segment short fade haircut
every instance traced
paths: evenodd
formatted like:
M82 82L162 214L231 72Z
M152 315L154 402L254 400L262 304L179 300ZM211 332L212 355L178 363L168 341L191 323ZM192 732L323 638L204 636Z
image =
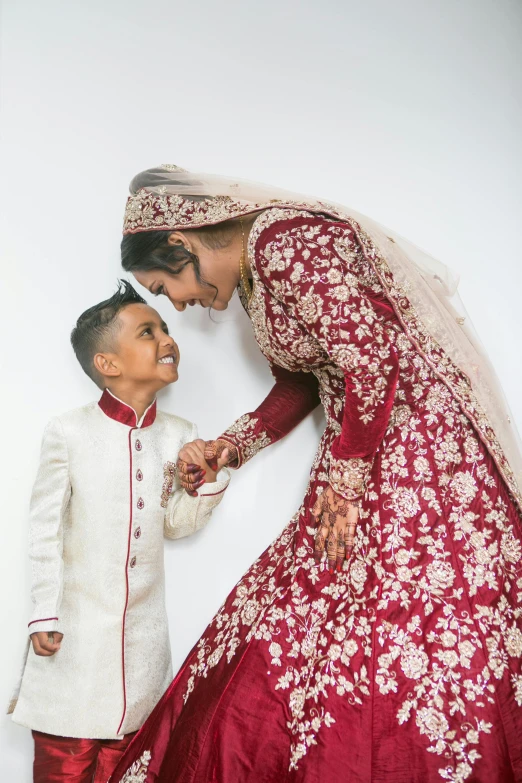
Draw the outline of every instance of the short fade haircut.
M146 300L140 296L127 280L118 280L118 289L112 297L90 308L81 314L71 334L71 343L77 358L84 372L95 382L98 387L103 389L105 385L103 377L96 371L93 360L95 355L100 352L114 351L115 339L119 330L118 321L118 315L126 307L132 304L147 304Z

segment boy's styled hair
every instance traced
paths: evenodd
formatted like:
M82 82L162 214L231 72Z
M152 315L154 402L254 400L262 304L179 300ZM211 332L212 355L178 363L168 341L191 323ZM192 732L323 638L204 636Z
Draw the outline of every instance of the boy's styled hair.
M125 280L118 280L118 289L112 297L86 310L78 319L76 325L71 334L71 343L77 358L84 372L101 388L105 387L104 379L95 369L93 361L95 355L100 352L108 352L114 350L115 339L119 330L118 315L124 308L131 304L147 304L146 300L138 294L129 282Z

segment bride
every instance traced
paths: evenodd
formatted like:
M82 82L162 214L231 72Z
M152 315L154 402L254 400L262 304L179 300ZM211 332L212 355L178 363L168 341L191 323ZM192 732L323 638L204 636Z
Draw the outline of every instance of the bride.
M229 448L231 466L237 468L282 437L321 402L327 421L302 505L273 544L254 563L224 603L123 758L111 780L122 783L432 783L436 781L506 783L522 782L522 596L521 461L517 439L492 371L454 296L456 287L447 269L375 223L338 206L272 189L168 166L143 172L134 179L126 209L122 256L123 267L154 295L166 295L178 311L194 303L223 310L237 289L276 384L257 410L243 415L206 448L209 462ZM197 492L196 469L181 453L180 479L188 491Z

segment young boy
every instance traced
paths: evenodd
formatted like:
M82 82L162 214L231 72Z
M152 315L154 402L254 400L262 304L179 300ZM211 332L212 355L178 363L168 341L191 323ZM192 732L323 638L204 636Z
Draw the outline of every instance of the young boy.
M84 371L104 391L99 401L52 419L44 434L40 466L31 501L31 534L32 596L34 608L29 625L31 643L13 719L33 730L35 741L34 782L57 780L106 783L132 734L139 729L173 678L164 597L163 537L180 538L204 527L227 486L203 460L203 441L196 442L194 456L205 468L198 475L200 493L190 497L179 485L172 469L181 446L197 437L195 424L156 410L156 392L178 379L179 349L159 315L125 281L113 297L83 313L71 335L72 346ZM217 469L226 463L226 454Z

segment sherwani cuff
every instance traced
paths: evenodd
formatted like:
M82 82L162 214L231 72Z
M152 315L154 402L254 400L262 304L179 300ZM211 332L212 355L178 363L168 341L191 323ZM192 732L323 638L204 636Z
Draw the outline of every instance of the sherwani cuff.
M221 501L223 494L229 485L231 476L229 471L226 467L219 471L215 482L206 483L200 488L199 493L200 498L215 498L214 504L216 505Z
M28 633L30 634L41 632L59 632L59 618L43 614L42 617L31 621L28 625Z
M166 537L176 539L191 535L205 526L210 519L212 511L221 501L230 479L230 472L226 469L222 469L218 475L219 481L205 484L200 488L197 496L190 497L183 489L179 488L171 497L167 506L164 530Z

